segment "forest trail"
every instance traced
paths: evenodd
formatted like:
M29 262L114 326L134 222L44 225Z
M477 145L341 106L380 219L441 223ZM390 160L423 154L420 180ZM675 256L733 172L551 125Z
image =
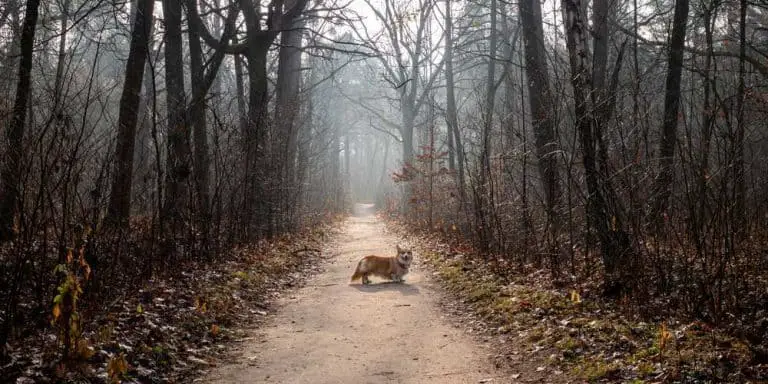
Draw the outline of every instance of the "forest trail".
M508 383L502 372L493 367L489 358L492 352L488 346L476 342L462 330L452 327L438 305L439 292L419 266L419 253L414 254L415 263L404 284L378 283L367 286L347 284L358 260L369 254L392 255L399 239L387 232L384 224L373 215L348 218L337 244L336 255L328 263L324 272L311 279L306 286L283 296L276 314L253 335L234 360L213 370L206 381L216 383L342 384L347 383Z

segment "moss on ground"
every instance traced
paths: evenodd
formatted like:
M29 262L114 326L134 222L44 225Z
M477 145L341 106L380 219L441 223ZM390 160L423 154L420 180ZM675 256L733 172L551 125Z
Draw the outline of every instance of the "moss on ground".
M514 341L520 350L538 351L554 365L587 382L706 382L710 381L743 382L747 377L740 367L749 366L750 352L745 344L716 330L695 323L661 322L651 323L627 319L615 305L582 298L567 290L557 291L532 284L508 283L468 256L446 256L426 246L419 255L433 269L446 289L455 295L498 332L520 335ZM752 372L749 376L768 380L764 367L762 372ZM520 276L516 281L526 281L526 276Z

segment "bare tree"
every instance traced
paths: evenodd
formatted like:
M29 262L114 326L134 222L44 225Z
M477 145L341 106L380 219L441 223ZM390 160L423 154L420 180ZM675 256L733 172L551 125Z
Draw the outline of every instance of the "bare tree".
M298 120L301 71L301 53L303 21L296 20L285 30L281 32L281 45L279 53L278 74L276 88L276 96L275 121L277 125L276 156L282 159L278 162L282 167L280 176L286 186L285 191L279 194L285 211L289 211L296 206L296 171L299 131L301 124ZM285 3L289 9L295 6L296 0ZM288 223L289 227L293 227L293 223Z
M488 62L486 75L485 94L482 116L483 120L481 152L480 157L480 168L478 184L475 194L475 213L478 230L480 234L480 243L484 247L493 248L494 238L492 231L495 214L493 193L494 189L492 184L491 159L492 154L491 139L497 85L495 77L498 33L497 26L497 0L491 0L489 12L490 13Z
M565 11L564 24L571 71L571 82L574 96L576 124L581 146L588 193L587 202L588 223L596 228L601 247L601 254L605 270L605 281L604 294L615 295L625 289L626 282L622 273L630 270L625 261L630 260L631 244L628 234L623 230L622 210L607 174L601 126L607 119L608 113L596 106L596 102L600 102L595 94L599 91L593 87L592 73L602 77L601 71L608 66L601 63L597 65L598 71L590 71L587 38L587 24L583 17L582 3L578 0L563 0L562 5ZM620 68L621 57L620 53L615 70L616 74ZM601 57L597 58L598 62L606 59L607 53L601 52ZM596 39L607 39L607 35L598 34ZM598 40L598 45L603 44L602 40Z
M167 163L166 193L163 217L170 220L173 233L177 233L183 219L182 215L187 214L188 198L187 178L191 175L191 160L189 119L186 113L187 105L184 84L184 75L181 2L177 0L163 0L163 12L166 29L165 42L165 75L168 122L167 131L167 144L168 148Z
M661 129L661 137L659 143L659 168L654 184L654 201L650 215L658 224L661 216L667 209L672 190L672 184L674 180L674 156L677 140L678 115L680 107L681 92L680 92L686 31L689 6L688 0L675 0L674 18L670 41L666 82L663 123Z
M545 203L549 227L557 222L557 214L561 193L560 179L557 168L557 160L559 145L555 136L553 116L554 107L553 103L554 99L550 89L548 70L545 53L541 7L540 2L533 0L522 0L518 2L523 34L526 71L529 97L530 111L533 123L533 131L536 142L536 152L539 162L539 170L545 195Z
M197 191L197 202L199 213L199 223L205 234L210 218L210 179L209 175L210 167L207 124L206 103L204 98L197 99L193 98L190 104L190 118L193 126L194 150L194 166L195 184ZM190 23L188 28L190 59L191 86L193 95L208 93L204 88L204 59L199 30L195 23ZM196 2L187 2L187 10L188 20L199 18L198 10Z
M466 201L466 187L464 165L465 167L464 151L459 127L455 91L453 55L454 44L453 33L453 20L450 0L446 0L444 20L445 28L445 54L446 101L446 120L448 128L447 136L450 144L455 147L449 149L451 160L453 159L453 152L455 152L458 165L458 184L460 200L462 204ZM453 169L453 161L450 162L451 169Z
M744 142L745 136L745 112L744 114L746 96L745 71L746 49L747 42L746 33L746 17L748 5L747 0L739 0L739 63L737 97L737 122L735 142L734 167L734 207L733 211L735 228L737 233L744 233L743 229L745 213L745 199L746 187L744 158L745 146Z
M10 240L15 236L16 230L14 222L19 211L20 196L21 166L24 150L23 142L27 112L27 106L30 95L31 77L35 32L38 16L39 0L27 0L25 14L20 41L21 59L19 63L18 80L15 99L10 126L6 133L8 142L8 153L0 173L0 234L0 241Z
M130 48L126 68L125 77L119 111L118 134L116 143L115 170L112 182L108 215L113 224L127 225L130 213L134 150L137 120L141 89L145 66L149 50L148 43L153 18L154 0L139 0L131 36Z
M436 46L430 48L427 44L427 31L435 6L434 0L419 0L417 8L411 10L405 5L393 0L384 0L384 11L369 0L364 0L384 29L383 35L386 40L386 46L391 47L391 53L375 43L377 39L370 35L366 27L354 31L358 37L372 49L385 72L384 80L395 90L400 114L400 122L397 126L402 140L403 155L402 159L405 169L413 165L414 153L414 132L417 117L428 99L431 90L442 70L445 60L445 55L435 64L430 60L435 56ZM422 72L430 63L434 66L427 78L422 79ZM405 202L410 200L407 196L411 194L410 186L406 186Z

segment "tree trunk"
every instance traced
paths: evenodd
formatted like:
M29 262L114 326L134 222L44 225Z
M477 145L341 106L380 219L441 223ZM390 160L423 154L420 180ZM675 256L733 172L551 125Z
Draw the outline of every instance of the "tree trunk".
M446 135L446 143L448 155L448 170L452 172L456 172L456 161L455 156L456 158L454 139L452 133L452 126L448 125L445 133Z
M715 7L712 5L704 5L703 20L705 29L706 49L705 63L703 71L704 83L701 142L700 146L701 156L701 162L699 167L698 184L698 205L695 217L695 225L698 232L699 236L703 236L707 213L707 185L709 178L709 161L712 133L715 120L715 112L711 101L712 85L711 73L713 57L713 27L714 11Z
M334 122L332 130L332 136L330 156L331 168L331 187L334 192L333 197L333 210L337 213L342 211L343 191L343 187L341 171L340 156L341 142L339 124Z
M64 75L64 69L66 58L66 46L68 22L68 13L71 0L64 0L62 4L61 27L61 34L59 38L59 48L54 86L54 114L58 116L61 112L61 101L64 89L64 83L63 79Z
M166 30L165 53L166 100L168 112L167 143L168 148L166 190L165 203L163 215L170 220L172 230L174 234L178 233L183 220L182 216L187 214L188 194L187 180L191 173L190 158L190 136L189 123L186 114L186 99L184 85L184 72L182 30L182 12L180 0L163 0L163 11Z
M489 56L489 60L487 69L486 88L485 106L484 110L483 145L481 157L483 169L481 173L484 183L490 177L491 137L491 132L493 124L493 114L495 102L495 96L496 90L495 77L497 42L497 19L496 0L491 0L490 19Z
M11 240L16 235L15 220L17 216L20 204L20 189L23 149L23 140L26 120L27 106L30 94L31 82L31 73L33 62L33 52L36 26L38 18L38 10L41 0L27 0L25 18L23 24L20 43L21 58L19 65L18 80L15 99L10 126L6 135L8 145L7 155L0 173L0 222L0 241Z
M272 40L262 33L259 16L250 0L243 0L242 5L246 26L247 45L246 52L248 63L248 84L249 92L247 126L245 137L246 181L246 192L243 196L245 200L244 219L247 224L245 229L249 236L270 235L272 218L269 211L271 204L272 196L266 196L264 183L269 182L265 168L270 165L263 161L270 155L266 153L267 147L268 109L268 85L267 56ZM259 220L256 224L252 220Z
M310 193L311 188L304 188L313 184L313 176L310 172L310 154L315 146L320 143L327 146L327 139L315 134L315 85L318 83L320 75L318 68L319 61L317 57L310 55L308 59L309 74L305 80L304 86L306 94L306 116L300 130L298 149L297 170L297 185L298 189L297 193L299 204L295 209L296 212L305 212L306 206L314 206ZM325 192L330 192L327 188Z
M628 235L622 229L621 216L613 204L614 200L608 179L599 172L597 164L597 126L595 114L595 106L591 104L591 81L587 63L589 56L587 49L587 27L581 13L582 7L579 0L562 0L562 6L565 11L564 19L566 40L571 70L571 81L575 103L575 115L582 151L588 192L587 211L589 224L596 228L601 246L601 253L605 270L605 278L604 295L615 295L625 288L622 273L631 269L625 264L629 257L631 246Z
M150 62L157 51L149 50L143 82L143 90L141 95L139 117L136 136L137 142L134 155L137 160L134 171L139 174L139 180L145 184L145 188L152 190L155 197L159 199L163 188L157 184L153 187L148 186L152 179L161 180L162 174L158 172L158 159L152 132L157 129L156 124L156 115L157 107L155 103L157 96L155 81L156 77L154 72L156 69ZM163 204L149 196L149 201L142 201L139 208L141 213L149 212L153 207L160 206ZM148 41L149 46L152 46L152 41ZM151 34L153 28L149 28Z
M483 115L482 146L480 160L480 175L475 200L476 204L475 211L481 246L487 250L491 249L494 238L491 225L493 210L493 187L491 179L491 166L490 162L491 152L491 132L493 124L493 115L496 89L495 80L497 37L497 19L496 0L491 0L490 17L489 58L486 77L486 88L485 103Z
M745 219L745 182L744 147L745 125L744 104L746 95L745 78L746 34L746 17L748 4L746 0L740 0L740 10L739 33L740 44L739 51L739 77L737 101L737 122L735 143L734 178L734 197L733 218L734 232L739 233L744 233L744 224L748 223Z
M278 126L278 133L277 138L279 146L276 152L280 158L278 167L282 169L279 176L282 180L281 205L286 213L296 205L296 164L298 145L299 125L297 118L300 107L299 97L301 62L302 23L297 22L281 33L281 45L279 53L278 74L276 89L276 107L274 120ZM290 9L295 5L295 1L289 1L285 6ZM289 228L293 223L287 222Z
M401 110L402 117L403 161L405 167L409 167L414 166L413 161L414 157L413 144L415 121L415 111L413 111L412 103L406 102L402 103Z
M545 195L546 210L549 224L554 225L558 220L557 213L560 202L561 194L560 182L557 167L557 159L559 148L554 129L552 115L554 111L553 99L549 87L549 78L546 61L540 1L534 0L521 0L518 4L523 31L526 73L528 78L529 102L534 135L536 143L536 153L539 163L539 170Z
M154 0L140 0L134 22L128 59L126 65L126 72L119 110L119 126L116 149L116 167L111 187L111 192L108 213L110 222L117 225L127 225L130 211L133 165L136 128L142 81L149 49L148 44L153 17Z
M190 107L190 116L193 125L194 153L194 165L195 185L197 190L198 212L198 222L204 234L207 234L207 227L210 220L210 180L209 173L210 165L207 135L206 108L205 97L193 98ZM190 58L191 86L193 95L203 95L207 93L204 88L204 58L198 29L196 23L189 23L188 31ZM197 1L192 1L187 4L188 19L198 18Z
M458 167L458 172L457 176L460 202L463 205L466 201L466 189L464 171L464 164L463 151L458 124L458 114L455 96L455 88L453 62L453 47L451 5L451 0L446 0L445 23L445 60L446 70L445 74L446 80L447 105L446 116L446 121L448 129L449 143L455 144L456 159ZM453 151L453 148L448 149ZM451 164L453 158L451 157Z
M593 103L596 108L600 109L605 97L604 86L607 67L609 37L608 30L608 20L610 0L594 0L592 17L593 23L593 45L594 55L592 58L592 85L595 90L592 94Z
M684 49L687 21L689 10L689 0L676 0L674 13L674 17L668 61L668 70L666 80L666 87L664 103L665 108L659 148L659 166L658 173L655 179L653 191L654 202L652 206L651 219L657 222L657 228L663 221L661 217L667 209L674 179L673 161L677 138L678 117L681 93L680 91Z
M246 134L247 122L247 109L245 99L245 90L243 76L244 78L243 63L242 55L236 54L234 57L236 91L236 95L238 110L238 117L240 132L244 138ZM233 41L234 45L238 43L236 36L234 36Z
M351 155L351 150L350 133L348 129L345 135L344 140L344 195L347 196L350 194L351 188L351 161L350 163Z
M404 194L402 202L402 213L409 214L414 211L410 209L412 202L414 195L414 185L416 173L411 167L415 167L414 161L413 145L413 141L415 121L415 113L412 108L413 104L406 101L401 101L402 129L403 165L403 169L405 173L407 181L403 184L403 190Z

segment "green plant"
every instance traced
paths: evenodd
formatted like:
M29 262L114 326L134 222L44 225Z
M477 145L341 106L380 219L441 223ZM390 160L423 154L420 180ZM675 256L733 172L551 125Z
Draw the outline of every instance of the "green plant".
M61 283L57 288L57 295L53 298L52 325L59 329L59 340L63 347L62 360L84 360L89 358L93 353L87 340L82 338L82 321L78 306L78 301L83 292L83 286L91 277L91 267L85 259L85 251L87 239L91 232L90 227L86 226L77 237L74 246L67 248L62 263L56 267L55 272L62 275Z

